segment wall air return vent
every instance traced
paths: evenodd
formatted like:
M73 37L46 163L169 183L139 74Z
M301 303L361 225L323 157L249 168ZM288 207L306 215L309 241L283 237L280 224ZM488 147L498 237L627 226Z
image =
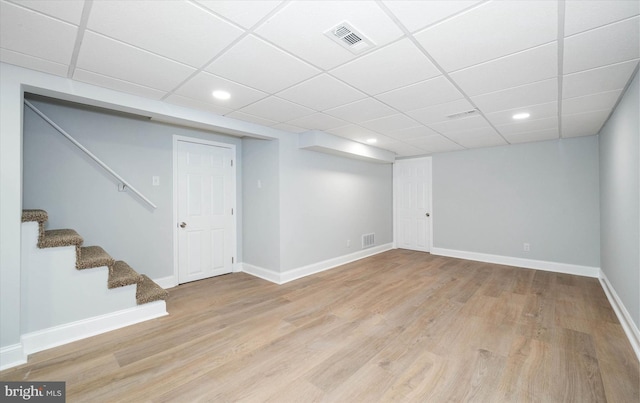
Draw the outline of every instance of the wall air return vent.
M375 235L376 234L372 233L370 234L366 234L362 235L362 249L364 249L372 247L375 245Z
M371 40L361 33L356 30L350 23L345 21L324 32L325 35L348 50L355 54L358 54L372 48L374 44Z
M479 112L478 111L477 109L473 109L471 110L466 111L458 113L457 113L450 115L447 116L448 119L460 119L462 118L471 116Z

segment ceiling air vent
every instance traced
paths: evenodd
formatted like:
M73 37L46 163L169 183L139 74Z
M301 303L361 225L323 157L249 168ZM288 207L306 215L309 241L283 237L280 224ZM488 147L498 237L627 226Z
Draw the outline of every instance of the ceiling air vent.
M447 116L448 119L459 119L473 115L477 113L479 111L476 109L466 111L457 113L450 115Z
M349 23L345 21L323 33L326 34L325 35L353 53L358 54L374 46L373 42L357 30Z

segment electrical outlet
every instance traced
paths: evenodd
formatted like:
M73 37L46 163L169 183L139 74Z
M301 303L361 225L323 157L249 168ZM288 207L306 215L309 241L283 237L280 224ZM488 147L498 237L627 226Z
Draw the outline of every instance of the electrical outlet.
M349 248L350 248L351 244L351 240L348 239L346 242L346 247Z
M153 176L152 179L152 186L159 186L160 184L160 180L159 176Z
M525 252L529 252L530 250L530 244L528 243L524 243L523 246L523 251Z

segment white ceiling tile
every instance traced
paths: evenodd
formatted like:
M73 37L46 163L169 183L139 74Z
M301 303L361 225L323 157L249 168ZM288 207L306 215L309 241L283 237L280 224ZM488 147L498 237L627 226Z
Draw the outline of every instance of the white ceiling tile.
M77 27L73 25L15 5L10 3L0 2L0 47L15 52L25 54L60 64L69 65L73 51L77 32Z
M609 110L593 111L581 114L563 115L562 118L561 124L562 136L563 138L570 137L594 135L598 133L607 118L612 111L608 109Z
M272 126L270 126L276 129L282 130L293 133L302 133L308 131L308 129L304 128L297 127L289 124L284 123L280 123Z
M563 115L577 114L592 111L612 109L620 96L623 89L593 94L581 97L570 98L562 100L562 111Z
M504 125L497 126L496 128L502 135L512 135L521 133L554 129L558 130L558 116L541 119L529 120L523 120Z
M447 103L420 109L409 111L407 114L422 123L427 124L435 123L449 120L448 116L474 109L473 105L465 99L459 99L459 100Z
M323 34L343 21L347 21L362 34L370 39L378 46L382 46L402 36L402 32L377 4L367 1L300 1L289 3L255 30L257 34L311 63L324 69L329 69L354 58L354 54L340 46Z
M492 92L556 77L558 73L557 55L558 55L557 42L544 45L530 49L451 73L450 76L468 96L473 96Z
M492 127L488 127L481 129L454 133L447 135L448 138L464 147L469 148L491 147L492 146L506 145L507 143Z
M434 77L441 74L436 68L420 50L408 39L404 39L378 50L369 53L355 60L333 70L329 73L366 93L374 95Z
M358 123L380 117L391 115L397 113L395 110L372 98L367 98L324 111L326 113L350 122Z
M91 30L195 67L201 67L241 35L243 31L209 12L205 11L193 3L181 1L164 1L160 3L152 0L123 1L94 1L87 27Z
M512 144L527 143L525 142L543 141L557 139L559 138L558 129L557 128L553 129L549 129L537 131L521 133L513 135L504 135L508 142Z
M426 27L449 17L464 10L480 3L480 0L467 1L451 0L410 1L388 0L384 0L384 4L410 32L414 32L419 29Z
M444 152L464 149L462 146L438 134L432 135L421 138L409 139L405 141L407 144L423 149L429 153Z
M52 0L12 0L10 1L20 6L25 7L46 15L71 23L79 26L82 13L85 3L84 1Z
M459 119L453 119L437 123L430 124L429 127L434 130L442 134L446 135L452 133L463 131L486 128L490 126L486 119L481 116L477 115L475 116Z
M321 113L315 113L310 115L305 116L286 122L295 126L306 128L310 130L326 130L346 125L347 122L329 115Z
M563 78L563 87L562 98L570 98L582 96L594 93L604 92L624 88L633 72L638 64L638 60L631 61L566 75Z
M534 120L558 116L558 103L555 101L549 103L534 105L508 110L486 114L486 118L493 124L497 126L500 125L506 125L514 123L513 115L517 113L523 113L525 112L530 114L530 120Z
M224 115L230 113L233 109L226 108L206 102L191 98L189 98L179 95L173 94L165 99L165 102L190 108L202 110L220 115Z
M326 74L322 74L303 82L276 94L280 97L302 105L318 111L322 111L359 100L366 97L364 94L357 90Z
M68 72L68 64L63 64L54 62L36 57L2 48L0 48L0 61L34 70L56 75L66 77Z
M565 35L567 36L615 22L640 14L640 2L637 0L618 0L614 1L608 0L592 0L588 1L580 0L567 0L565 3Z
M251 0L245 0L241 1L235 0L196 0L201 5L230 20L246 28L250 28L274 10L283 1Z
M429 128L425 126L417 126L410 128L392 132L393 133L389 133L389 136L394 139L402 141L406 139L410 139L415 138L438 134Z
M443 76L439 76L434 78L404 87L377 95L376 98L389 105L401 111L408 111L444 103L463 98L463 96L450 81Z
M445 70L450 72L553 41L557 40L557 1L496 1L485 3L459 15L417 33L415 37Z
M233 112L225 114L225 116L244 121L259 124L265 126L273 126L279 123L276 121L263 118L237 111L233 111Z
M128 45L87 31L84 36L83 43L78 56L77 68L89 71L121 80L139 84L144 86L161 90L169 91L176 87L180 82L192 74L196 70L187 66ZM123 64L123 60L128 61Z
M134 82L125 81L84 70L78 68L74 70L73 79L79 81L114 90L137 95L147 98L156 99L161 99L166 93L166 92L133 83Z
M640 17L636 17L620 22L608 25L565 38L564 43L564 62L563 73L567 74L634 59L640 58Z
M382 133L398 131L413 127L421 126L421 124L403 114L396 114L359 123L360 125L371 130Z
M486 114L499 111L507 110L551 102L557 100L558 94L558 87L557 78L547 80L495 92L472 97L472 100L478 107L482 111Z
M505 139L511 143L560 138L559 127L563 137L594 134L608 115L640 61L640 1L599 1L548 0L486 1L332 1L140 0L132 1L0 0L0 61L65 77L72 63L73 80L220 115L299 134L312 128L361 141L373 136L380 140L376 145L406 156L500 144ZM374 47L356 56L323 34L345 20L374 42ZM72 58L84 10L91 12L76 62ZM232 99L220 102L210 96L213 88L229 90ZM481 111L464 119L451 119L447 116L475 109ZM527 111L532 117L524 122L512 121L513 113ZM558 28L563 26L563 52L557 53ZM415 32L413 39L404 33ZM557 77L560 62L562 77Z
M238 109L264 98L269 94L265 93L205 72L200 72L177 89L175 94L200 101L208 104L230 109ZM214 90L220 90L229 92L232 96L226 100L218 100L211 95Z
M244 38L223 54L206 68L207 71L229 79L269 93L274 93L320 73L320 71L307 63L297 59L260 39L250 35Z
M312 114L314 111L308 108L304 107L274 96L271 96L241 109L240 111L260 117L281 122L287 122L292 120L298 118Z

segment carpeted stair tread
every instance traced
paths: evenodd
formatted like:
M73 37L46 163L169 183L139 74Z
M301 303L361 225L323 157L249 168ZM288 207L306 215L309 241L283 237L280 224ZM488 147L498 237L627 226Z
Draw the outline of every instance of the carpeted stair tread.
M83 269L99 267L104 266L110 266L114 264L114 260L105 250L98 246L89 246L87 247L82 247L78 248L78 256L76 264L76 269Z
M32 222L34 221L42 223L48 221L48 215L45 210L35 209L27 209L22 211L22 215L21 222Z
M113 265L109 267L109 271L108 286L109 289L131 285L139 283L143 281L143 277L129 266L126 262L122 261L116 261Z
M69 229L56 229L54 230L48 230L44 231L44 236L40 239L38 243L38 247L43 248L59 247L68 246L79 246L83 244L83 239L75 230Z
M162 288L145 275L140 276L144 279L138 284L136 294L136 300L138 305L155 301L161 300L165 300L168 296L168 292Z

